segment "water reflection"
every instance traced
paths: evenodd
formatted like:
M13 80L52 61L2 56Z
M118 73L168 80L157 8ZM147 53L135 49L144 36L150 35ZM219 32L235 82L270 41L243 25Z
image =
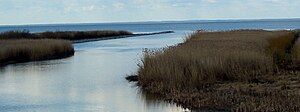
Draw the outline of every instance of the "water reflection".
M170 106L175 107L173 106L177 107L181 107L181 106L174 103L170 101L164 101L162 96L155 94L150 93L145 91L142 90L144 89L138 88L139 92L139 95L140 93L142 99L144 100L145 104L149 107L168 107ZM183 112L183 111L186 112L190 112L190 110L186 108L175 108L177 109L172 109L172 111Z
M121 39L75 44L74 46L76 50L75 56L70 58L57 60L25 63L10 65L0 69L0 111L8 111L12 112L27 111L45 111L54 112L75 111L91 111L120 112L179 112L183 111L181 108L169 103L161 101L156 103L151 103L142 97L138 89L124 79L126 75L136 72L137 68L137 64L140 60L142 50L145 48L158 48L177 43L182 41L182 37L183 33L177 33L173 34L168 34L152 36L137 37Z

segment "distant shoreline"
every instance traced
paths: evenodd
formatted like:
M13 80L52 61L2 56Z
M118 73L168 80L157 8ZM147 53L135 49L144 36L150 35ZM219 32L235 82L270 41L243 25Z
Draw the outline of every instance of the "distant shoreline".
M224 22L241 21L300 21L300 18L294 17L292 18L254 18L236 19L214 19L196 20L175 20L157 21L143 21L125 22L127 21L119 22L112 22L88 23L89 22L85 23L34 23L18 24L20 25L14 24L0 24L0 27L6 27L13 26L11 27L22 26L49 26L55 25L53 26L60 25L85 25L102 24L137 24L160 23L172 23L189 22Z
M174 33L174 31L161 31L157 32L141 33L133 33L128 31L122 30L102 30L82 31L54 31L56 32L51 31L36 33L32 33L28 31L30 30L20 30L22 31L17 30L15 31L9 31L1 33L0 34L0 40L8 40L27 39L59 39L72 41L74 43L78 43L87 42L104 40L113 39L123 38L139 36L152 35L170 33Z
M75 44L78 43L90 42L97 41L105 40L116 39L125 38L132 37L141 36L152 35L163 34L170 33L174 33L174 31L161 31L159 32L143 33L134 34L128 35L117 36L105 37L95 38L89 39L85 39L75 40L71 41Z

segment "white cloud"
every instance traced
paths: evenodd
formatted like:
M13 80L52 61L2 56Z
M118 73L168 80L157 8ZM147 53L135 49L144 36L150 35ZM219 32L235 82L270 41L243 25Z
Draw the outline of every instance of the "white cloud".
M299 8L300 0L50 0L0 0L0 24L11 24L34 23L63 22L101 22L124 21L137 21L160 20L171 20L204 19L228 19L235 18L233 19L244 18L277 18L300 17Z
M91 6L83 6L82 9L84 11L91 11L95 10L95 6L93 5L89 5Z
M211 3L216 3L218 1L216 0L203 0L204 2Z
M115 2L112 4L113 8L113 9L118 10L122 10L124 8L125 4L121 2Z

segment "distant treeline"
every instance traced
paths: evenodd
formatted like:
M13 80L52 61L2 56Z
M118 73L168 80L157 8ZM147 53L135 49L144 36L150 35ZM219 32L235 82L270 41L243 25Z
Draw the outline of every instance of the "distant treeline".
M54 31L56 32L50 31L39 33L31 33L27 30L23 30L21 31L9 31L1 33L0 34L0 39L56 39L75 40L87 39L96 38L106 37L117 36L130 35L134 34L132 32L124 31L114 31L110 30L92 31Z

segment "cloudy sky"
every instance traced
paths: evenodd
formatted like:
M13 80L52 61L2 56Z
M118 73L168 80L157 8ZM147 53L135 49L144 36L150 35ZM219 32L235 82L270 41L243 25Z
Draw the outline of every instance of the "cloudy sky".
M15 24L27 24L72 23L92 23L115 22L151 21L183 20L205 20L228 19L247 19L286 18L293 18L300 17L300 0L0 0L0 25Z

